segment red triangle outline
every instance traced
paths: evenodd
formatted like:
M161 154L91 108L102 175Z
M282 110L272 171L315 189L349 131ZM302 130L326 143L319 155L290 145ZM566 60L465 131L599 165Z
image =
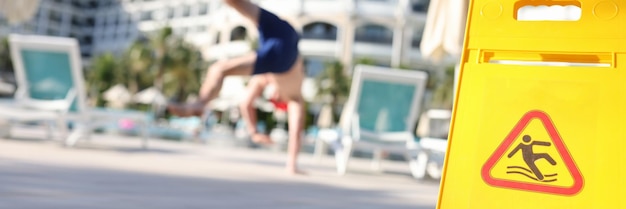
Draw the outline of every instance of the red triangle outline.
M580 172L564 144L554 125L548 115L544 112L537 110L532 110L525 114L516 125L483 166L481 171L481 175L483 179L487 184L498 187L510 188L524 190L548 193L566 195L573 195L577 193L582 189L584 182L583 177ZM564 187L545 185L535 184L510 180L498 179L493 178L489 173L496 163L520 134L524 130L531 120L536 118L539 119L543 124L559 154L573 178L574 182L571 187Z

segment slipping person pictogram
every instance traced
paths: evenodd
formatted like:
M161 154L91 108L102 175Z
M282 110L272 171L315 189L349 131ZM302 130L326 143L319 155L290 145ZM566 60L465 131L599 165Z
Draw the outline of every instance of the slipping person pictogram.
M537 160L544 159L548 161L552 165L557 165L556 161L547 153L533 153L533 146L537 145L540 146L550 146L551 142L533 141L530 135L523 135L523 142L518 145L506 156L509 158L513 157L517 152L521 150L522 156L524 161L527 165L530 170L517 166L510 166L507 168L519 168L530 172L536 176L536 178L532 177L528 175L517 171L507 172L508 173L516 173L524 175L528 177L537 181L556 181L556 179L544 180L545 177L549 177L556 176L556 174L543 175L535 163Z

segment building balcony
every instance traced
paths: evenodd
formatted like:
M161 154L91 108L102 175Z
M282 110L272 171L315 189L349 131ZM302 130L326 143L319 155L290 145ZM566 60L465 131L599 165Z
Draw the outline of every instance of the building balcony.
M300 41L299 46L301 53L306 56L334 56L338 54L337 49L337 42L333 40L319 40L305 39Z
M398 0L355 0L354 4L351 4L350 1L334 0L292 0L288 1L282 0L260 0L259 4L263 7L280 14L286 15L303 13L306 14L325 14L332 13L332 14L352 12L357 15L372 15L390 17L394 16L399 6ZM423 13L424 9L424 3L416 4L411 6L416 8L406 8L406 12ZM418 2L429 2L426 0L422 0Z
M391 17L395 15L395 12L398 6L397 1L383 0L357 0L355 7L355 13L358 15L368 15L366 16L373 15L378 16Z
M303 10L302 12L306 14L314 14L335 13L344 13L349 10L348 9L348 5L343 1L327 0L307 0L303 1Z
M392 46L387 44L368 43L366 42L355 42L354 45L353 52L354 56L360 57L377 58L375 59L384 58L390 59L392 55Z
M304 39L322 40L333 41L337 39L337 35L336 32L334 33L317 34L309 33L304 33L301 38Z

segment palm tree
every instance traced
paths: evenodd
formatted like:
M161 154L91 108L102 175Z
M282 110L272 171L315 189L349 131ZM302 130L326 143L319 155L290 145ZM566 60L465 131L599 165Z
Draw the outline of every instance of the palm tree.
M176 102L184 102L191 93L196 93L200 86L201 71L204 69L204 64L199 50L179 38L176 38L171 41L171 46L168 46L169 49L166 54L165 58L168 59L163 68L165 69L164 74L164 93L167 95L174 95Z
M153 69L156 70L156 76L154 80L154 85L157 89L162 90L164 84L163 77L165 73L167 64L169 66L167 55L169 48L170 43L169 42L173 32L171 27L167 26L160 30L156 35L151 41L154 52L154 62Z
M129 78L128 81L128 86L129 90L132 95L136 94L141 88L140 83L141 85L142 81L153 62L153 55L152 50L148 42L148 40L140 38L133 42L127 50L123 59L128 69Z
M356 63L358 64L369 65L377 65L376 61L374 59L367 57L362 57L364 58L359 58Z
M125 83L127 79L123 70L115 57L111 53L106 53L94 58L94 60L88 75L87 77L89 92L96 95L96 106L104 106L104 101L102 97L102 93L114 85L120 83Z
M325 63L325 68L316 78L316 82L319 89L317 94L318 98L321 97L328 97L330 101L324 101L328 105L330 105L333 109L338 107L339 103L344 100L348 97L351 82L349 77L345 74L344 68L341 62L335 60L330 62ZM336 121L337 116L333 114L333 121Z
M433 108L447 109L451 109L453 105L454 99L453 90L454 92L454 78L455 68L453 64L452 66L446 67L443 74L437 83L433 90L432 107Z
M206 65L203 61L199 50L184 41L179 37L172 35L172 27L165 27L156 34L151 41L152 48L154 52L152 63L152 69L156 71L153 86L162 91L165 95L174 96L177 102L182 102L186 100L187 96L191 93L195 93L199 89L200 83L201 73Z
M12 61L11 59L9 47L8 38L3 38L0 42L0 73L4 73L7 72L12 73L13 71Z
M0 42L0 81L14 85L15 85L15 78L14 73L9 47L8 38L3 38ZM12 96L12 92L7 95L0 95L1 96Z

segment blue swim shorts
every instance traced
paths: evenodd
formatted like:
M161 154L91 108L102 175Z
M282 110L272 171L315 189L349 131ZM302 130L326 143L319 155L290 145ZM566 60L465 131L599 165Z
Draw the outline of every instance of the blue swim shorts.
M300 38L299 35L291 25L285 21L279 18L275 15L261 8L259 18L259 24L258 28L259 32L259 47L257 50L257 57L254 66L253 74L272 73L282 73L288 71L295 62L298 56L298 43Z

